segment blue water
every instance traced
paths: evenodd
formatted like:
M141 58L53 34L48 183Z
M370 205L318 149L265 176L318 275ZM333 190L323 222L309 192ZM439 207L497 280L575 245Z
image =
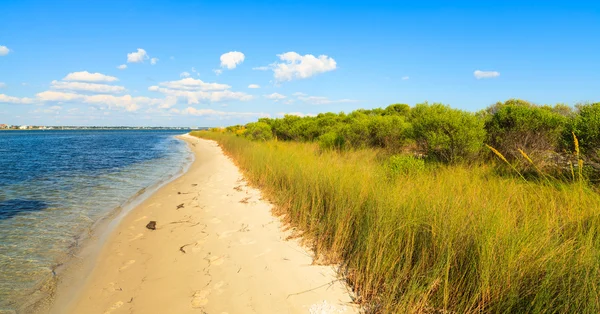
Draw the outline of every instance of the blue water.
M181 172L191 160L191 155L185 143L173 137L184 132L180 130L172 131L111 131L0 131L0 312L19 309L51 284L55 267L75 252L79 244L79 239L91 229L97 221L114 213L145 189L169 180Z

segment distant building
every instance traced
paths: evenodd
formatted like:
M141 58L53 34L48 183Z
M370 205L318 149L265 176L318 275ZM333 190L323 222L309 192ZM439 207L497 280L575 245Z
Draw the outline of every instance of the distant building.
M8 125L4 124L0 124L0 129L5 129L9 127Z
M21 130L25 130L29 128L29 126L25 125L23 125L18 128Z

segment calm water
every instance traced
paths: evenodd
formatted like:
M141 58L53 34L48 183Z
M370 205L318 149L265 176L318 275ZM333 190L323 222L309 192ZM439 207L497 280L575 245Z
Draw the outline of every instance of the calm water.
M173 137L185 131L0 131L0 312L15 310L33 297L32 292L52 281L54 268L76 250L79 238L88 231L100 219L113 213L145 189L167 181L179 173L191 160L191 155L184 142Z

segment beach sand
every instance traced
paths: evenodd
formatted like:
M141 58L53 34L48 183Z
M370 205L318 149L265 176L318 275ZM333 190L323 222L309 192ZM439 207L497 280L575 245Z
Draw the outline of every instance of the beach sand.
M181 138L188 142L195 155L195 161L185 174L164 186L127 214L107 239L93 264L93 269L80 288L59 290L57 302L51 313L177 313L358 313L357 307L352 304L348 289L336 274L334 266L314 266L311 252L300 245L298 240L286 240L290 233L283 231L283 224L271 214L271 205L262 199L259 191L248 186L237 168L214 142L185 135ZM156 231L145 228L150 221L156 221Z

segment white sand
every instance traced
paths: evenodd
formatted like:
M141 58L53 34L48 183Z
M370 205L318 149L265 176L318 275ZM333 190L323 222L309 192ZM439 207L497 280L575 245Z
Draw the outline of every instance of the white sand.
M238 169L213 141L203 140L183 135L197 157L187 173L163 187L134 209L122 220L105 243L91 273L79 293L71 301L56 303L54 313L262 313L358 313L357 307L353 305L347 287L337 278L333 266L313 266L312 254L295 240L286 240L289 234L283 231L281 222L271 214L271 205L262 200L259 190L248 187ZM150 220L157 221L157 229L153 231L145 227Z

